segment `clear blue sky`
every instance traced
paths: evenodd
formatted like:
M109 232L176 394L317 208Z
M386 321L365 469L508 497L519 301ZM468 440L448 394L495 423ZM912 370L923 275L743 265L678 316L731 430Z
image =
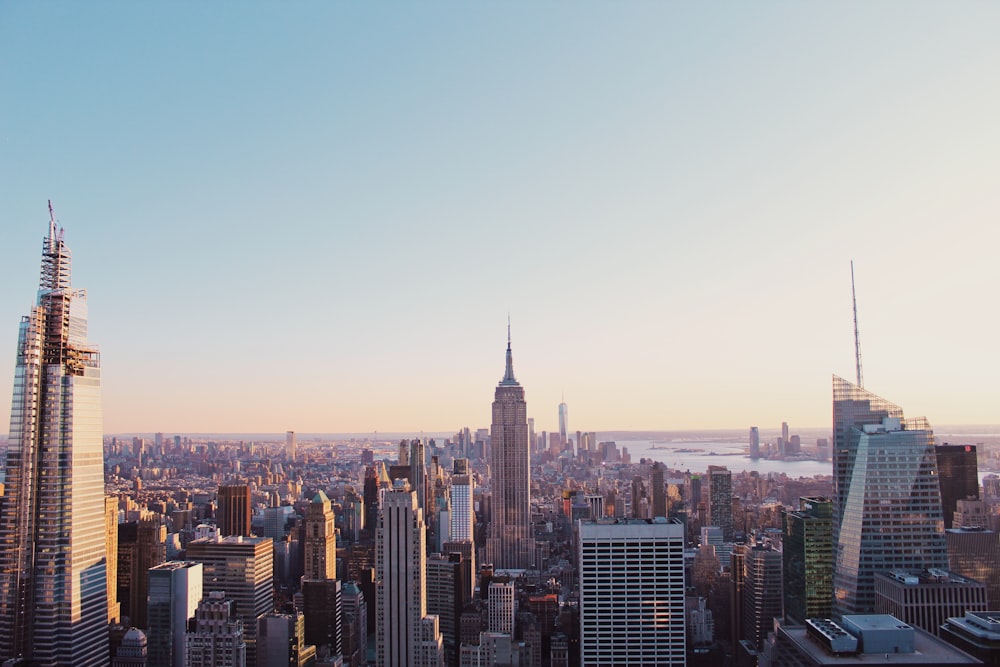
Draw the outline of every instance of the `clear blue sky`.
M854 376L849 261L855 260L866 387L937 423L998 423L1000 145L1000 4L988 2L767 3L585 2L1 3L0 12L0 348L0 388L11 385L18 319L33 302L50 198L74 253L74 284L90 291L91 339L102 347L106 431L428 431L489 424L493 388L502 375L507 313L512 317L515 367L539 430L554 428L560 395L564 390L573 430L696 428L827 424L830 416L830 375Z

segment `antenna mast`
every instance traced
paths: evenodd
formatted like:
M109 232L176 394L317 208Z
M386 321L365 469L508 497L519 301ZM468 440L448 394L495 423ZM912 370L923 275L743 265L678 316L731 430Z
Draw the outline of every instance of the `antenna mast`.
M858 321L856 298L853 264L851 259L851 272L852 294L853 313L854 325L855 352L856 362L856 378L858 387L863 387L862 367Z

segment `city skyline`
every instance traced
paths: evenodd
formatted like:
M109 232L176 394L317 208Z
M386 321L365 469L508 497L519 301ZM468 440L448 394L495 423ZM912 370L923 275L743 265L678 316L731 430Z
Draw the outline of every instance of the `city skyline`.
M658 430L827 424L830 373L851 376L854 364L849 261L854 260L866 385L940 424L996 424L992 380L1000 370L992 338L1000 319L987 302L1000 277L990 253L1000 240L992 175L1000 165L999 92L989 84L1000 60L993 31L1000 8L985 3L954 8L919 2L859 7L727 4L726 10L668 5L383 6L250 4L243 10L113 6L113 13L62 5L5 5L0 11L0 81L7 101L0 109L0 207L6 242L0 250L0 323L13 350L15 324L27 307L50 198L76 252L78 280L92 291L93 339L101 341L106 432L234 433L439 432L489 423L488 393L508 311L537 431L556 431L561 395L572 411L572 430ZM14 354L0 356L0 384L13 382Z

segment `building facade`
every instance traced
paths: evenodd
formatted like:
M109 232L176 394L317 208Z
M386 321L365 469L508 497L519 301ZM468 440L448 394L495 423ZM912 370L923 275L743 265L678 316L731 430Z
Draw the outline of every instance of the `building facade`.
M252 509L250 487L246 484L225 484L220 486L218 493L217 525L220 535L224 537L239 535L244 536L251 536Z
M724 541L733 541L732 478L732 472L723 466L710 465L707 470L709 503L708 508L709 518L709 525L716 526L722 529Z
M832 501L828 498L800 498L799 509L782 512L783 533L782 537L784 616L787 621L802 623L808 618L826 618L831 616L832 610L833 545L832 540Z
M187 561L169 561L148 570L149 585L147 646L149 667L185 667L187 621L193 617L203 595L203 564Z
M204 588L210 591L222 591L226 597L235 603L235 612L242 622L243 639L246 645L246 663L248 667L256 667L256 646L257 618L273 610L274 578L273 541L269 538L231 536L196 539L189 543L187 549L187 559L204 564Z
M426 591L426 532L422 514L417 501L416 494L405 480L396 479L393 490L385 494L379 517L376 541L376 650L378 667L443 667L444 659L443 644L439 629L438 618L427 614Z
M186 657L187 667L245 667L247 663L246 655L247 649L244 638L242 621L238 615L235 602L227 597L223 591L210 591L196 609L195 618L186 637Z
M960 616L966 612L983 612L988 610L986 584L943 570L925 570L913 572L897 571L876 573L875 578L875 600L876 614L890 614L904 622L938 636L946 618Z
M684 527L679 521L660 518L652 520L606 520L598 522L580 522L577 537L577 555L579 566L581 664L585 667L604 665L661 666L686 664L684 565L683 561Z
M71 254L56 226L50 203L49 235L43 240L41 274L36 306L21 320L18 338L9 438L5 464L5 486L0 513L0 659L23 658L37 665L104 665L108 659L108 607L107 591L100 353L87 339L87 291L71 287Z
M834 377L834 543L836 547L834 578L834 610L841 614L865 614L875 612L875 573L892 570L948 569L948 562L933 434L926 419L904 420L900 408L841 378Z
M487 544L487 559L498 569L532 569L535 565L530 509L531 475L526 403L523 388L514 377L510 341L508 337L505 374L496 388L492 411L491 446L492 499L492 525Z
M974 445L945 445L935 446L936 457L943 508L944 525L946 529L952 528L954 515L958 508L957 501L978 500L980 496L978 472L977 449Z

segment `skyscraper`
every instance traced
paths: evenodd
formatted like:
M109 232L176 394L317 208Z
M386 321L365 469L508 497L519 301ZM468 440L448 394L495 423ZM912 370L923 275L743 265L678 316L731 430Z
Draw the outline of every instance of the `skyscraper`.
M43 241L40 283L36 306L21 321L18 339L4 495L0 509L0 660L19 657L38 665L103 665L108 661L107 623L108 619L100 366L100 352L87 341L87 291L71 288L71 254L57 228L50 202L49 235Z
M707 470L709 499L709 524L722 528L724 541L733 541L732 481L732 473L724 466L709 465Z
M584 521L579 524L577 551L579 566L581 664L585 667L611 664L645 666L685 665L686 648L684 590L684 527L679 521L657 518L651 521L622 519L593 522Z
M203 568L202 563L171 561L156 566L148 570L149 585L148 608L148 667L185 667L186 633L188 620L193 617L203 594Z
M252 510L250 487L246 484L225 484L220 486L218 493L218 500L217 523L220 535L224 537L236 535L249 536L251 532Z
M317 491L307 511L304 529L304 573L301 584L303 597L304 625L304 637L307 644L315 645L318 656L325 657L340 654L342 641L341 626L341 582L336 580L336 535L331 502L323 491Z
M304 542L305 564L304 579L313 580L336 579L336 535L334 523L334 514L331 507L331 502L322 490L317 492L309 506L305 520L305 535Z
M808 618L826 618L831 615L832 603L833 546L832 541L832 500L820 497L802 497L799 502L799 510L782 510L782 533L784 616L790 622L802 623Z
M195 618L186 637L186 667L245 667L247 648L244 638L243 623L236 609L236 603L221 591L210 591L198 606L195 613Z
M246 667L256 667L257 618L273 610L274 571L273 541L269 538L234 536L219 538L208 537L194 540L189 543L187 549L187 559L204 564L204 588L210 591L223 591L226 597L234 601L236 613L242 622L242 636L246 644Z
M935 447L939 477L939 483L942 497L944 525L946 529L953 528L954 513L957 509L957 500L979 500L979 488L977 450L975 445L950 445L946 444Z
M749 441L749 457L752 459L760 459L760 440L758 427L753 426L750 428Z
M297 440L295 431L286 431L286 443L285 456L287 461L292 462L296 461L297 453Z
M833 584L835 610L841 614L872 614L875 609L875 572L891 570L949 569L933 434L924 418L904 420L902 409L852 383L833 376L834 480L834 541L836 552Z
M741 547L743 551L743 622L742 626L743 638L750 642L756 650L760 650L768 633L773 627L773 619L782 617L782 553L766 545L757 544L753 546L745 545Z
M527 411L523 388L514 377L509 329L505 373L496 390L492 410L491 442L492 446L491 466L492 474L492 524L490 536L487 542L487 557L497 569L528 569L534 566L534 546L530 518L530 456L528 442Z
M568 407L564 400L558 405L558 417L560 438L563 448L565 448L567 443L568 423Z
M427 615L426 592L426 535L422 512L417 503L416 494L405 480L396 479L393 490L385 494L379 517L376 541L376 643L378 667L440 667L444 661L443 645L437 617Z

